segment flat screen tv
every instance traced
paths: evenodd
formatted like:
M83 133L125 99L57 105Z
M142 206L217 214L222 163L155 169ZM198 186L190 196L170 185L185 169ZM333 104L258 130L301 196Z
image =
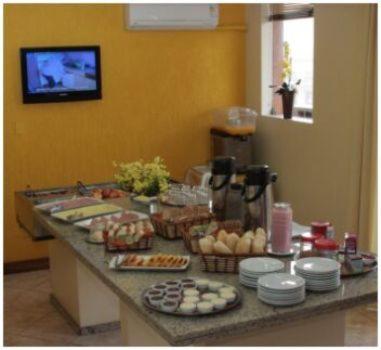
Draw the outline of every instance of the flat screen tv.
M20 48L21 57L22 77L23 99L24 103L56 102L101 99L101 81L100 50L99 46L78 46L74 47L56 47Z

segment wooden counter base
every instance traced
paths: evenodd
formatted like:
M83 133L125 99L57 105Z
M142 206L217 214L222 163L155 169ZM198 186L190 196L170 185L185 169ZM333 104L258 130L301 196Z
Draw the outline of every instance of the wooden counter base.
M345 310L322 315L296 322L291 322L285 325L268 328L240 336L236 336L204 341L194 341L191 345L198 346L344 346L345 336ZM172 346L163 337L138 314L125 303L120 300L120 316L122 337L125 346Z

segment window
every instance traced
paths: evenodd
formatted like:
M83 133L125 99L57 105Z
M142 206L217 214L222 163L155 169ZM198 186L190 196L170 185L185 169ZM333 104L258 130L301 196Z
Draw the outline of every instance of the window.
M263 75L264 82L263 86L265 98L265 102L262 107L264 115L283 115L282 102L282 97L269 88L270 85L280 86L283 82L282 74L284 66L285 52L285 45L288 45L292 68L291 79L293 83L300 79L301 81L297 88L297 92L294 98L294 107L293 116L312 118L313 100L313 64L314 30L313 7L309 4L274 4L268 5L267 22L263 39L268 42L263 48L268 51L262 67L265 72Z

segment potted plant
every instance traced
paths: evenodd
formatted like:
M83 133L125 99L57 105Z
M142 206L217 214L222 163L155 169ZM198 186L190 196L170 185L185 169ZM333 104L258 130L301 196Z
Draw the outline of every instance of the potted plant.
M295 84L291 82L292 74L292 59L290 55L290 50L288 42L284 42L284 55L282 77L283 83L279 86L272 85L269 87L278 89L274 92L282 96L282 103L284 119L291 119L293 110L294 98L295 93L297 92L296 87L301 83L301 79L297 80Z
M114 166L118 168L115 178L117 182L121 187L121 188L139 195L143 195L149 197L154 197L161 193L166 192L169 186L169 181L170 175L163 160L159 157L155 157L153 162L144 164L142 160L129 163L124 163L116 164L114 161Z

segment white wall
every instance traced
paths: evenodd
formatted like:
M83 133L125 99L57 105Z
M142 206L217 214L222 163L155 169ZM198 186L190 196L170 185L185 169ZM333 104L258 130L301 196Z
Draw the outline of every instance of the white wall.
M363 118L365 109L366 59L368 46L369 4L316 4L315 12L314 111L314 124L307 124L260 116L254 140L256 162L265 162L280 174L275 192L277 200L288 201L292 204L295 220L308 225L313 220L329 220L336 226L338 236L342 237L345 231L358 231L358 212L360 184L360 172ZM252 4L247 6L247 19L248 25L246 67L247 71L246 92L247 105L260 111L261 101L261 51L261 26L260 5Z

